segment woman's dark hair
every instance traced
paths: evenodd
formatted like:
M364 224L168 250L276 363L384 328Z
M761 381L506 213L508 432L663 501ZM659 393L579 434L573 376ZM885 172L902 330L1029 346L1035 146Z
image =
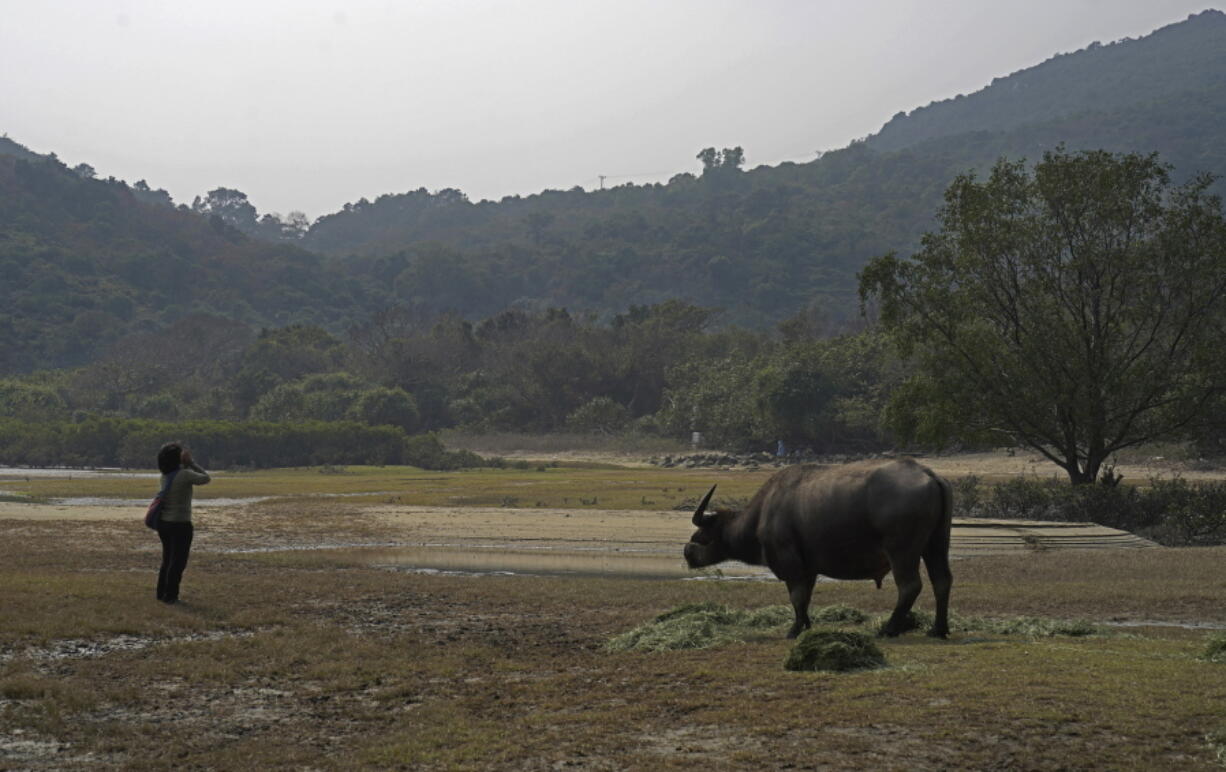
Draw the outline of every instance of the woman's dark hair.
M163 474L168 474L180 468L181 464L182 446L176 442L171 442L162 446L157 455L157 463L158 467Z

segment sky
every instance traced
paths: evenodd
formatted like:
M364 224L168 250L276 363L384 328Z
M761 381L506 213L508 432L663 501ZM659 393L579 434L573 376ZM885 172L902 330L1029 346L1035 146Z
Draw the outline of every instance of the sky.
M301 210L313 219L359 199L418 189L461 188L473 201L575 187L655 182L701 168L695 156L703 147L744 147L747 168L809 159L875 132L895 113L982 88L996 78L1039 63L1053 55L1151 32L1216 4L1171 0L757 0L284 0L0 0L0 132L39 153L55 152L67 164L90 163L102 175L167 189L179 204L220 186L240 189L262 213Z

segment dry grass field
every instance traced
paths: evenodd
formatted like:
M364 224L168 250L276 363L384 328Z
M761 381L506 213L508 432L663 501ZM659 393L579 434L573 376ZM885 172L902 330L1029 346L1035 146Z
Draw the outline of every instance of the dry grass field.
M196 768L431 769L1215 769L1226 755L1226 665L1204 658L1208 639L1226 627L1226 549L1046 550L955 560L954 611L963 616L1086 619L1100 628L1096 636L1056 637L959 632L943 642L916 633L881 642L888 667L847 674L787 672L784 628L716 648L652 653L607 651L609 639L682 604L712 601L740 609L783 604L786 592L777 582L707 577L685 582L678 553L690 530L685 513L669 511L716 480L729 497L747 496L767 473L541 465L527 469L436 474L403 469L287 470L220 476L200 493L240 501L196 510L197 538L179 606L166 607L152 599L158 540L139 524L140 509L105 501L147 498L154 483L140 479L17 479L0 484L6 499L32 493L34 502L0 502L0 769ZM528 555L512 570L423 570L416 560L423 549ZM889 580L881 591L869 583L819 583L813 605L845 603L875 614L892 607ZM665 571L624 571L620 553L657 560ZM533 570L530 555L560 552L579 557ZM98 497L92 505L54 503L66 497ZM601 559L581 567L583 552Z

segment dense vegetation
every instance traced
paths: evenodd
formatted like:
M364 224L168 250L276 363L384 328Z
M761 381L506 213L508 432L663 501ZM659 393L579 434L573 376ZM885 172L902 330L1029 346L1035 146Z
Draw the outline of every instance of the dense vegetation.
M1136 106L1167 103L1176 95L1197 95L1203 98L1223 88L1223 74L1226 70L1226 48L1221 45L1226 30L1226 14L1213 10L1191 16L1188 22L1170 25L1138 40L1126 39L1105 45L1095 42L1082 51L1055 56L1044 63L996 80L976 94L958 96L904 113L899 113L868 141L872 148L885 151L914 146L931 139L981 131L996 132L1081 115L1101 114Z
M467 451L447 451L433 434L410 436L395 426L369 426L354 422L279 422L198 420L177 422L87 417L77 421L45 421L34 423L0 418L0 456L5 463L34 466L61 466L151 468L155 449L172 437L195 449L197 460L206 466L226 468L281 467L338 464L406 465L445 470L483 465L485 460Z
M246 236L217 217L206 217L152 202L158 194L139 182L135 188L113 179L97 180L88 169L70 169L55 158L24 158L0 153L0 374L93 361L124 334L161 329L195 311L206 311L238 322L269 325L302 322L337 324L365 304L366 292L361 282L327 261L294 245L263 242Z
M745 448L771 448L777 440L821 450L843 447L876 448L888 442L878 419L899 365L874 332L827 338L821 318L802 314L771 332L711 328L713 311L672 300L654 307L636 307L606 323L557 308L538 313L507 311L476 324L452 315L421 316L402 309L384 312L340 338L317 326L295 325L258 331L218 317L186 317L160 333L134 333L118 341L105 356L85 367L0 379L0 416L24 422L79 422L94 416L172 421L354 422L368 426L391 426L410 434L456 426L478 431L638 432L683 437L700 430L714 443Z
M261 215L241 191L220 187L179 208L149 184L97 179L86 163L72 169L3 138L0 154L0 374L89 363L125 334L162 329L188 314L207 313L255 326L319 325L336 335L381 309L403 307L426 318L449 312L470 320L492 317L511 307L534 315L559 306L609 322L632 306L654 306L672 299L723 310L718 323L763 329L806 310L824 315L838 328L857 318L856 274L870 258L893 250L906 255L917 248L951 179L971 169L986 170L1001 156L1034 159L1063 141L1070 150L1158 151L1181 181L1200 171L1226 174L1226 63L1226 15L1209 11L1144 38L1081 50L998 80L978 94L931 105L890 121L880 134L807 163L745 169L753 150L709 148L698 154L696 174L679 174L668 183L588 192L576 189L472 203L460 190L416 191L364 199L309 224L301 215Z
M1193 483L1179 477L1136 482L1144 484L1072 486L1052 478L1016 478L990 486L974 476L955 480L956 516L1094 523L1139 534L1165 546L1194 546L1226 543L1226 482Z
M476 431L637 433L682 438L701 431L709 444L741 449L879 450L916 438L1002 443L940 374L956 372L938 357L902 358L886 292L886 326L868 326L858 319L857 278L871 258L894 251L943 265L958 257L940 242L970 241L949 226L960 192L979 202L987 230L1002 234L993 217L1026 209L1000 191L1026 188L1030 166L1024 161L996 165L1014 174L999 191L976 180L1002 156L1036 158L1055 146L1162 153L1180 183L1199 171L1226 172L1225 16L1210 12L1142 40L1094 47L998 82L980 95L898 117L878 136L803 164L746 170L742 148L703 149L700 174L679 174L666 185L561 191L475 204L457 190L417 191L358 202L309 224L300 216L261 215L241 191L219 187L183 207L143 181L131 185L0 142L0 461L33 464L148 464L149 449L172 435L199 447L201 461L217 466L367 463L453 468L479 462L470 454L446 452L432 431L452 427ZM1163 488L1160 501L1128 493L1052 494L1045 505L1069 517L1108 518L1126 512L1132 525L1197 543L1222 539L1217 489ZM1144 436L1192 438L1212 452L1221 452L1222 379L1198 343L1193 369L1143 365L1145 372L1174 375L1205 421L1178 420ZM1117 286L1144 288L1148 276L1162 297L1220 286L1221 271L1170 272L1150 248L1109 256L1102 265L1126 269ZM1121 389L1094 382L1088 393L1074 388L1061 418L1110 410ZM1062 403L1042 395L986 399L1047 410ZM1091 482L1115 445L1100 443L1080 482ZM1153 297L1131 293L1128 318L1145 322ZM1212 210L1211 179L1196 177L1196 203ZM1025 346L1035 352L1056 340L1040 323ZM1081 202L1102 203L1117 186L1108 179ZM972 322L987 320L982 308L950 306ZM1026 295L1041 305L1051 297L1038 285ZM1220 314L1203 316L1206 331L1220 330ZM1023 93L1017 109L1000 108L1011 92ZM929 356L934 341L910 335ZM1179 242L1159 233L1163 249ZM1056 233L1048 221L1031 230ZM1218 292L1205 305L1220 310Z
M888 255L873 260L863 271L862 290L880 301L882 322L893 339L919 362L919 373L901 389L916 406L915 435L993 437L1032 448L1065 469L1075 483L1091 483L1112 453L1203 423L1226 388L1226 372L1220 356L1221 331L1226 328L1226 224L1220 199L1207 194L1208 177L1175 188L1154 155L1048 152L1032 173L1022 164L1001 160L984 183L964 174L951 185L940 213L941 230L925 236L923 249L907 260Z

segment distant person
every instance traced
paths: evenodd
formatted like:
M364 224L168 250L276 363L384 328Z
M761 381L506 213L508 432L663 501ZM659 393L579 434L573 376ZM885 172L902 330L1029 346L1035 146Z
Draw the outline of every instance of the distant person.
M781 439L777 441L776 453L776 457L783 458L787 455L784 441Z
M187 563L193 536L191 517L193 486L206 484L211 481L210 475L194 462L190 450L184 448L178 443L168 443L160 449L157 458L158 467L162 473L161 486L167 490L157 531L162 544L162 559L157 581L157 599L168 604L178 603L181 578Z

